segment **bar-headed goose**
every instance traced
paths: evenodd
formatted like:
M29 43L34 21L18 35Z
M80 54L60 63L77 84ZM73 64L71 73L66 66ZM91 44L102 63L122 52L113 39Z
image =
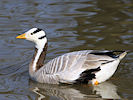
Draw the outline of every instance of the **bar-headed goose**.
M25 33L16 37L16 38L25 39L31 41L32 41L36 44L35 49L35 53L31 62L29 66L29 73L32 79L37 81L41 83L48 83L53 84L66 83L70 84L77 83L86 83L90 82L93 84L97 85L97 84L105 81L111 77L114 73L115 72L120 61L127 53L124 51L104 51L86 50L73 52L64 54L64 55L57 57L45 64L44 63L45 58L48 44L47 45L47 40L45 32L41 29L37 28L33 28L31 29Z

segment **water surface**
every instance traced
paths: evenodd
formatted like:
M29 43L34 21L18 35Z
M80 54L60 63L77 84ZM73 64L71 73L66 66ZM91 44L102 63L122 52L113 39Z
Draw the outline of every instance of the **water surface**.
M1 0L0 3L0 80L0 100L35 100L39 99L48 100L72 100L102 100L103 97L117 99L119 98L131 100L133 99L133 69L132 65L133 57L132 47L133 39L133 15L132 11L133 7L133 0L69 0L58 0L54 1L50 0ZM43 29L46 31L48 40L49 41L48 46L49 46L47 55L46 62L50 60L55 57L65 53L73 51L89 49L98 50L131 50L128 54L122 61L119 66L117 71L113 77L109 81L102 84L96 87L89 86L85 85L67 86L63 86L43 84L38 84L35 82L30 81L28 71L28 65L32 58L34 51L34 44L28 41L23 40L19 40L15 38L18 34L21 34L33 27L38 27ZM105 94L109 92L109 94Z

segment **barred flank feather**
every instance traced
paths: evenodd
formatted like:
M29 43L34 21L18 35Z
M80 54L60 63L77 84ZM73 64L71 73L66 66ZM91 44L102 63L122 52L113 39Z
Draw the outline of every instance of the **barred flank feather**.
M95 79L95 73L101 70L100 68L101 66L106 64L111 63L116 60L119 59L119 56L115 57L113 56L109 56L107 52L109 51L99 51L85 50L83 51L79 51L65 54L54 59L49 62L43 66L37 71L35 76L34 76L36 80L42 83L50 83L54 84L65 83L88 83L88 79L89 80Z

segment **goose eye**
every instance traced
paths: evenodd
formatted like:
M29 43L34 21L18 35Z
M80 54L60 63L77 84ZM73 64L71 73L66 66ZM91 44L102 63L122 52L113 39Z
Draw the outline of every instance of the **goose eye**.
M33 35L33 33L30 34Z

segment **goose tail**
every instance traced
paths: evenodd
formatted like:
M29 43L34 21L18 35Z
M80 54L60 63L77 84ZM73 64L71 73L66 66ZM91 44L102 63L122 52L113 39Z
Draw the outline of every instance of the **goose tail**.
M127 54L127 52L125 51L119 55L119 60L123 59Z

